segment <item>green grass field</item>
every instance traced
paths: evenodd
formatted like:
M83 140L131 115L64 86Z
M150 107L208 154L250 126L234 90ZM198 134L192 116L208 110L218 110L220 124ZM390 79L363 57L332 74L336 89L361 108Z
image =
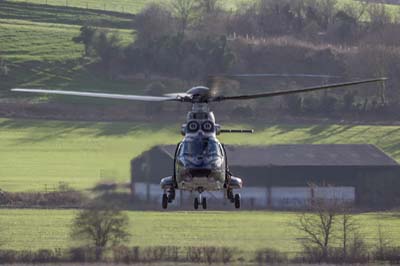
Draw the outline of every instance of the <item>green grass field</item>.
M127 211L131 222L130 229L132 236L131 241L126 245L147 246L220 246L235 247L247 252L266 247L275 248L285 252L295 252L301 250L297 239L303 236L290 225L296 218L297 213L285 212L150 212ZM16 249L65 248L75 243L69 238L70 225L75 212L74 210L32 210L28 209L14 210L2 209L0 213L0 227L6 232L1 234L7 243L4 248ZM371 248L376 243L379 224L381 226L384 237L394 244L400 244L400 218L392 213L366 213L356 216L356 219L361 226L361 232Z
M103 0L7 0L11 2L28 3L32 3L40 5L60 6L65 7L73 7L93 9L135 14L144 8L148 4L154 2L161 2L154 0L136 0L132 1L126 0L115 0L111 1ZM234 9L242 4L249 3L255 1L237 0L231 0L227 1L220 1L220 4L224 6L229 9ZM339 0L337 4L340 7L347 5L353 5L360 6L357 1L351 0ZM387 7L390 12L396 10L397 6L388 4Z
M1 160L0 175L0 189L12 191L21 191L44 190L45 186L52 188L62 181L66 182L76 189L88 189L104 178L110 178L107 173L111 173L116 180L129 183L130 160L155 145L164 144L176 144L181 138L179 131L179 124L172 125L155 123L150 124L142 123L117 122L113 123L101 122L71 122L0 119L0 156ZM227 144L239 144L262 145L285 143L373 143L395 158L400 161L400 126L366 126L330 125L264 125L255 127L256 133L252 135L222 135L221 140ZM243 127L251 127L251 125L243 125Z
M83 45L74 43L71 39L79 34L79 28L86 23L100 25L111 32L118 34L124 44L130 44L134 39L134 33L132 23L133 16L130 14L139 12L151 0L140 0L136 1L118 0L110 2L105 0L84 0L10 0L0 2L0 54L9 66L10 72L10 78L0 81L0 96L12 99L16 95L9 93L9 89L16 86L33 87L43 87L55 89L94 90L103 90L112 88L119 92L133 92L138 93L142 92L146 85L143 81L109 80L106 76L100 75L87 67L93 63L82 59ZM233 9L241 4L250 1L238 0L230 0L222 3L229 9ZM351 3L358 3L351 0L341 0L338 4Z
M86 23L97 24L101 23L102 28L113 34L117 34L123 44L128 45L134 41L134 32L131 25L132 19L130 15L83 9L35 5L30 3L4 1L0 5L0 54L3 60L7 63L10 70L10 77L0 81L0 95L7 97L15 97L7 91L14 86L63 88L70 87L92 89L100 89L105 86L109 87L126 88L130 83L125 81L118 82L110 80L106 77L100 77L94 72L86 68L90 61L81 59L84 50L83 45L74 43L71 39L78 35L80 27ZM140 82L136 85L140 86Z
M77 59L82 55L83 51L82 45L73 43L71 39L79 34L79 26L60 24L38 23L20 20L6 20L0 19L0 49L5 60L6 59L14 62L35 61L53 61L57 60L61 61L69 59ZM53 40L50 42L47 40Z
M139 12L147 5L151 3L163 3L167 5L168 1L144 0L115 0L111 1L103 0L8 0L9 2L24 3L30 3L40 5L45 5L63 7L73 7L77 8L98 10L118 12L125 13L130 13L135 14ZM231 0L227 1L220 1L220 4L229 9L233 9L242 3L251 2L244 0Z
M32 3L40 5L60 6L65 7L75 7L85 9L90 9L110 11L126 13L132 13L134 14L138 12L147 4L152 2L152 0L115 0L111 1L103 0L27 0L29 1L23 0L9 0L10 2L27 3Z
M3 19L10 19L46 23L51 23L75 25L83 25L89 23L92 25L101 25L102 27L117 28L130 29L133 16L128 14L113 13L96 10L77 8L64 7L64 6L39 5L27 2L14 2L4 1L0 6L0 17Z

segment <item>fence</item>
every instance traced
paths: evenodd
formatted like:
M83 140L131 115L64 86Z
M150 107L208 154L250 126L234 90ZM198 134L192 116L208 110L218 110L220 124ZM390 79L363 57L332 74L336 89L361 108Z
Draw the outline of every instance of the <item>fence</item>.
M28 4L35 4L51 6L70 7L97 10L108 11L115 12L128 13L134 14L141 10L149 1L143 0L136 0L130 1L126 0L114 1L98 0L100 1L92 0L81 1L79 0L12 0L15 2L20 2Z

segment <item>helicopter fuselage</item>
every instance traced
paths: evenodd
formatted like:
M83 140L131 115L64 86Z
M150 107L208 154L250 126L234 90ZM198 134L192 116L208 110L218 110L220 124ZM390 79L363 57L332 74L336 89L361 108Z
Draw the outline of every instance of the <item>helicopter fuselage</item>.
M174 156L174 168L173 175L166 177L161 180L161 186L168 198L168 202L172 202L175 196L175 189L198 192L199 196L198 201L201 201L201 193L207 191L218 191L225 190L227 198L234 202L233 189L239 189L243 186L241 178L235 177L229 172L227 156L225 149L222 143L217 139L217 135L221 132L220 126L216 124L214 114L208 110L208 105L203 103L198 103L193 105L193 109L188 113L186 123L182 125L181 132L184 137L182 141L177 145ZM240 205L237 202L236 206Z
M222 144L215 138L204 137L202 134L200 136L194 137L186 137L182 142L178 144L175 160L175 181L178 189L194 191L210 191L221 190L226 187L227 175L226 155Z

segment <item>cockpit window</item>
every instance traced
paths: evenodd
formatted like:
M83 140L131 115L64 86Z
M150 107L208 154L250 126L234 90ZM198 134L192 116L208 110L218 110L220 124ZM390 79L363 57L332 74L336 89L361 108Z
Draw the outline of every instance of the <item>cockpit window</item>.
M212 140L204 139L194 139L196 140L192 140L183 142L180 148L180 154L181 156L186 155L192 156L213 155L221 155L220 147L218 143Z

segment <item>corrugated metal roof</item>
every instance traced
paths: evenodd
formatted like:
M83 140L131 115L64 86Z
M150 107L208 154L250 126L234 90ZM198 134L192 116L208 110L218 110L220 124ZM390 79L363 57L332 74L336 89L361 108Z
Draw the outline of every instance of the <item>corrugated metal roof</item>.
M225 147L227 152L229 165L234 166L390 166L399 165L395 160L373 145L367 144L283 144L281 145L257 146L238 146L226 145ZM173 157L176 146L174 145L157 146L162 151Z

